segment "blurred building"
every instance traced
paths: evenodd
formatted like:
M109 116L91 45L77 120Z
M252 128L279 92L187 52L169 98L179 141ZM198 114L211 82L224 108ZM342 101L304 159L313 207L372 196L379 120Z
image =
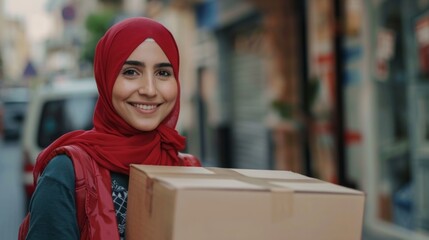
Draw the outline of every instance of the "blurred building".
M2 24L1 44L2 74L1 78L2 84L7 85L26 85L25 79L23 79L23 73L25 68L30 62L30 48L24 24L21 20L17 19L3 18Z
M98 7L97 0L89 1L53 1L49 0L44 7L49 18L53 19L52 28L47 34L45 43L34 43L29 37L29 33L30 29L25 24L23 17L16 17L12 18L6 15L1 15L1 71L1 83L7 85L18 85L31 86L59 74L78 75L81 73L80 57L82 44L85 40L86 35L86 30L84 24L87 16ZM1 9L2 14L5 10Z
M23 79L23 71L30 62L30 47L27 36L27 30L22 19L14 18L7 16L4 11L4 0L0 1L0 40L0 86L17 85L26 85L25 79Z
M48 1L47 10L53 17L55 24L51 35L46 43L46 53L44 71L48 78L54 77L60 75L68 75L75 76L92 74L91 67L84 66L81 57L83 45L87 37L87 31L85 27L85 22L88 16L100 7L100 1L95 0L83 1L78 0L68 1L53 1Z
M383 1L367 1L368 22L368 72L369 84L367 88L368 92L360 98L366 102L367 119L371 121L370 126L365 127L368 136L365 151L371 153L365 161L366 189L368 193L368 201L369 223L376 229L401 239L429 239L429 209L428 172L429 168L428 121L427 112L429 100L428 50L429 38L429 1L425 0L404 1L400 0L387 0Z

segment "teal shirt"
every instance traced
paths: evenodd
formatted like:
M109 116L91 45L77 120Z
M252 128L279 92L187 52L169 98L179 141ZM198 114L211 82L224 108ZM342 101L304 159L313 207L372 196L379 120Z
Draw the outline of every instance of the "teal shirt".
M76 215L75 196L75 178L73 166L71 159L65 155L58 155L49 162L42 174L39 178L37 186L30 202L29 209L31 214L29 230L27 235L27 239L32 240L77 240L80 236ZM123 174L115 173L111 172L112 182L112 198L115 208L119 231L121 239L125 239L125 227L126 209L128 186L128 176Z

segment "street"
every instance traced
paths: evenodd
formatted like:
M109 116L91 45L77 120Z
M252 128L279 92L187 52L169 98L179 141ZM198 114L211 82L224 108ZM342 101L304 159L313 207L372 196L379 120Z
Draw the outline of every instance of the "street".
M23 191L21 173L21 153L19 140L4 142L2 138L0 140L0 217L0 239L5 240L13 240L17 239L17 234L19 226L25 213L24 193Z

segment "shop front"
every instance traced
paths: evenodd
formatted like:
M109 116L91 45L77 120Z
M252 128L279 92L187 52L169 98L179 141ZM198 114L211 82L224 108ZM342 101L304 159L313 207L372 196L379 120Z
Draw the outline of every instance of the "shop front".
M375 122L373 135L374 141L374 161L366 163L366 171L370 173L369 180L366 185L371 196L367 204L370 210L367 219L368 225L375 230L403 239L427 239L429 235L429 193L428 189L429 151L428 119L429 99L429 56L428 52L429 40L429 1L415 0L386 0L384 1L367 1L370 14L370 43L372 47L370 69L371 88L374 94L372 110Z

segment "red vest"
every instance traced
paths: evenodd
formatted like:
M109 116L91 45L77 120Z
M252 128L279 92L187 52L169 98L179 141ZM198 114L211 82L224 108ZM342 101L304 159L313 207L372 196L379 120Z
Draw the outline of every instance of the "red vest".
M98 165L87 153L76 146L71 145L58 148L48 157L52 159L55 155L66 154L71 159L73 163L76 181L75 183L76 189L76 204L77 220L80 232L80 240L119 240L118 226L112 199L110 171ZM179 154L183 166L201 166L200 161L191 155L185 154ZM18 239L25 239L28 231L29 225L30 215L28 213L20 227L19 232Z

